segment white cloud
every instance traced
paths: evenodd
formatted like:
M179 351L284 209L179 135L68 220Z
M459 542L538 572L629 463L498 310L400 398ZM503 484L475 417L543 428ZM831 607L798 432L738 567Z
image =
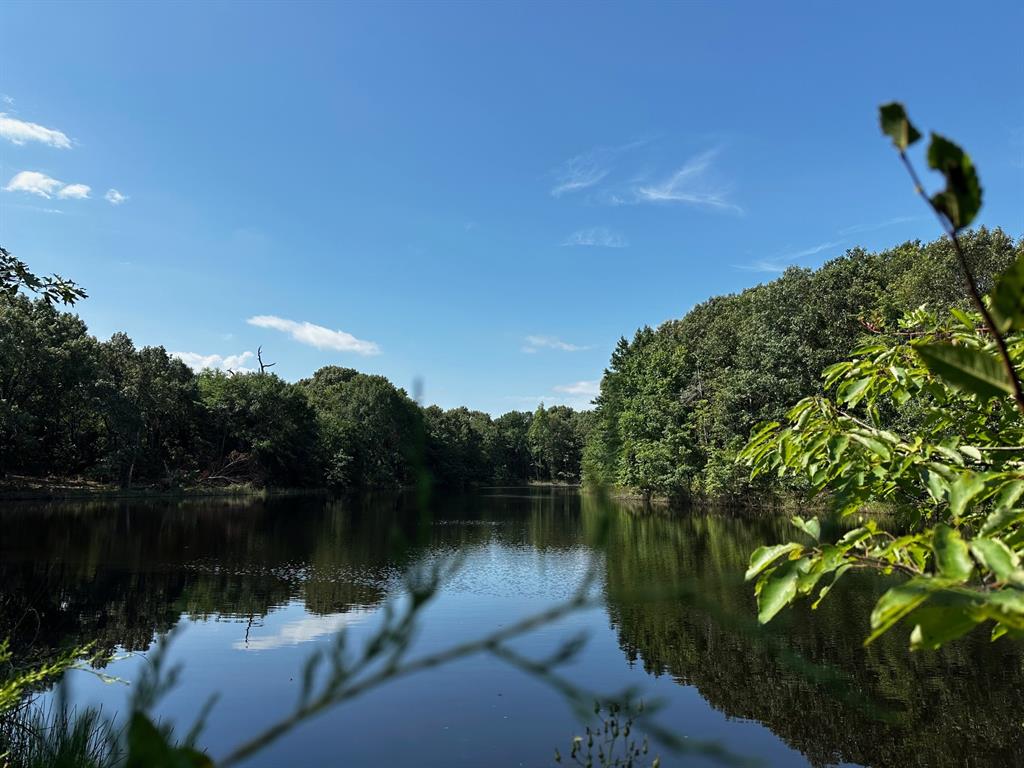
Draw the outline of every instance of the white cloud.
M504 399L511 401L521 403L532 408L543 402L545 406L558 405L566 405L578 410L586 410L593 407L593 400L600 392L600 380L585 380L570 384L554 386L549 394L544 395L524 396L511 396Z
M111 188L104 194L104 199L111 204L116 206L121 204L129 199L129 197L123 194L116 189Z
M555 168L551 173L556 182L549 193L556 198L568 193L576 192L593 187L603 181L611 172L614 160L622 153L649 143L646 138L622 145L613 147L599 147L571 158Z
M605 227L595 227L574 232L563 242L562 246L591 246L596 247L619 248L628 247L628 242L622 234L612 231Z
M6 105L12 106L15 102L14 98L6 94L0 94L0 101L3 101Z
M714 208L742 213L742 209L728 199L729 189L712 179L713 163L719 150L710 150L692 158L669 177L660 183L635 187L635 202L668 203L680 203ZM619 198L616 202L629 202Z
M770 258L757 260L748 264L732 265L737 269L754 272L777 273L782 273L798 259L818 254L830 249L836 248L842 245L844 241L829 241L797 251Z
M57 196L62 199L88 199L91 191L91 186L84 184L71 184L63 187L59 192Z
M170 355L181 360L192 369L198 371L209 369L230 370L238 372L248 372L254 370L245 364L256 356L250 351L245 351L239 354L223 356L216 354L204 355L193 352L171 352Z
M874 224L866 224L850 226L839 230L839 234L844 236L847 235L875 231L887 227L919 220L924 217L918 216L899 216Z
M565 194L582 190L596 185L608 175L611 169L598 166L590 156L579 156L568 161L556 173L556 184L551 190L551 195L557 198Z
M271 315L259 315L248 318L247 323L258 327L274 329L288 334L298 342L321 349L330 349L346 352L354 352L361 355L380 355L380 347L374 342L361 340L344 331L331 329L304 321L300 322Z
M522 351L528 353L534 353L541 349L550 349L573 352L589 349L591 347L572 344L551 336L531 335L525 337Z
M55 194L59 199L88 199L92 188L87 185L78 183L65 185L63 181L58 180L38 171L21 171L10 180L4 189L10 192L23 192L49 199Z
M21 171L14 176L5 187L6 191L13 192L20 191L50 199L53 194L63 187L64 183L37 171Z
M555 386L553 391L574 396L592 398L598 396L600 389L600 380L583 380L572 384Z
M38 124L20 120L0 111L0 137L4 138L17 145L23 145L29 142L37 142L58 148L66 149L71 147L71 141L68 136L59 130L48 128ZM14 101L4 96L4 101L9 104Z

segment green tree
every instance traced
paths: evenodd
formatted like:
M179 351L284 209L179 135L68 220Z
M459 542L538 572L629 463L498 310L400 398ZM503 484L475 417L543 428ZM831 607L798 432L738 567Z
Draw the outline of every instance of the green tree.
M198 381L200 397L207 414L208 478L225 482L241 481L278 486L300 486L317 483L319 479L317 448L317 419L303 389L273 374L261 373L233 374L208 370L200 374Z
M353 369L329 366L319 369L311 378L302 380L298 385L306 394L315 413L319 431L319 448L327 482L331 487L342 489L382 488L399 486L412 481L414 468L423 464L423 434L422 417L417 405L406 393L381 376L362 374Z

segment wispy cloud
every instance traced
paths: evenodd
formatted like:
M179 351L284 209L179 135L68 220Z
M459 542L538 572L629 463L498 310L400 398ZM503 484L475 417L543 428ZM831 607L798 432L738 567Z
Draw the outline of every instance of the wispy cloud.
M255 370L247 366L248 362L254 359L255 355L250 351L245 351L239 354L223 356L218 354L203 355L195 352L171 352L170 355L181 360L192 369L198 371L209 369L229 370L239 372L247 372Z
M23 145L30 142L36 142L62 149L71 148L72 144L68 136L61 131L18 119L0 111L0 136L16 145ZM9 97L4 97L4 101L9 104L13 102Z
M702 153L693 157L667 178L658 183L636 186L633 191L634 197L633 202L660 203L675 203L706 207L742 213L743 209L729 199L731 190L725 185L713 178L713 164L719 150L713 149ZM627 199L617 198L615 202L631 202Z
M800 250L786 253L778 256L756 260L750 263L733 265L734 268L745 271L768 273L781 273L800 259L819 254L842 245L844 241L829 241Z
M535 353L542 349L550 349L569 352L586 350L591 347L572 344L555 337L540 335L532 335L525 337L522 351L526 353Z
M63 187L57 194L58 198L65 199L87 199L90 197L91 189L90 185L80 184L70 184Z
M123 194L116 189L111 188L104 194L104 199L111 204L116 206L126 202L129 198L128 196Z
M922 219L922 216L902 216L890 218L884 221L872 224L865 224L850 226L839 230L839 234L844 236L849 235L874 231L904 223L908 223Z
M344 331L331 329L305 321L296 321L271 315L259 315L248 318L247 323L257 327L273 329L287 334L300 343L320 349L329 349L346 352L352 352L366 356L380 354L380 347L374 342L362 340Z
M555 183L550 192L556 198L568 193L580 191L592 187L597 184L609 174L610 168L601 166L591 153L574 157L562 165L556 172Z
M648 139L640 139L622 145L610 147L599 147L573 157L556 167L551 174L554 178L554 184L550 191L551 195L557 198L570 193L579 192L594 187L608 177L612 171L615 160L622 153L642 146L648 143Z
M65 185L64 183L45 174L35 171L21 171L10 180L4 189L9 192L24 192L48 199Z
M584 246L614 248L628 247L628 242L622 234L612 231L605 227L596 227L575 231L561 244L565 246Z

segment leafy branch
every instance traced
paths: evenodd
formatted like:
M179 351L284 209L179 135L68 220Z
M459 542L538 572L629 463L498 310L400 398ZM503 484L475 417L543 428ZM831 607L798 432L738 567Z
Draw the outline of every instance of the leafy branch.
M933 212L952 244L965 279L970 297L995 344L1004 375L977 382L977 371L991 369L982 353L967 357L951 346L944 348L922 348L921 353L929 367L955 371L954 375L961 382L974 380L974 386L990 392L989 383L1012 394L1019 411L1024 415L1024 389L1011 357L1002 331L1015 325L1019 328L1024 315L1019 296L1024 277L1019 269L1012 270L1004 276L995 292L995 303L1006 311L999 324L983 299L957 233L974 221L982 203L982 190L976 170L969 156L959 146L938 134L932 133L927 155L929 166L945 175L947 188L929 197L906 151L921 138L921 134L909 120L902 104L894 102L880 107L880 123L883 132L891 138L917 192Z

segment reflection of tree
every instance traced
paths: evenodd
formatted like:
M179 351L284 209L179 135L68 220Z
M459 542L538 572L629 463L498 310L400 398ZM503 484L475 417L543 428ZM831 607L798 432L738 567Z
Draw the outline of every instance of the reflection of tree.
M463 496L443 499L432 512L422 513L411 494L382 494L344 501L310 498L158 503L13 505L0 512L0 637L10 636L18 656L50 656L59 648L94 641L99 649L143 650L185 614L198 619L214 615L259 619L276 607L299 598L313 614L337 614L378 605L408 564L426 552L451 553L496 537L513 546L528 541L539 548L575 546L579 538L578 497L546 491L533 498Z
M972 637L934 653L909 654L899 636L885 637L865 650L861 644L875 595L873 584L851 579L815 612L797 609L769 630L756 625L753 597L740 579L747 555L761 542L781 540L778 521L741 521L724 517L643 518L622 514L613 529L607 557L608 612L628 659L640 661L651 674L668 674L681 683L695 686L707 701L731 717L757 719L818 765L846 761L875 766L1016 765L1024 752L1024 733L1016 726L1024 703L1024 666L1019 646ZM638 599L638 590L661 589L652 599ZM693 592L693 597L680 599L679 592Z
M409 563L490 544L568 554L586 542L597 519L577 495L546 489L534 493L504 492L439 500L431 514L422 514L410 496L380 495L357 502L310 499L173 504L10 506L0 512L0 636L11 635L16 653L51 657L56 649L93 640L102 648L143 649L184 614L199 618L214 615L258 619L291 600L303 600L311 613L328 617L379 604ZM766 630L756 625L752 594L740 580L747 554L758 544L788 535L786 522L725 518L636 516L625 511L614 517L606 558L608 611L625 655L653 674L665 674L697 688L709 702L729 716L759 720L817 764L847 761L876 766L963 765L1015 765L1024 753L1024 736L1010 726L1024 709L1024 665L1017 647L1004 640L992 645L977 636L934 653L909 654L895 635L865 649L861 646L875 587L851 580L813 614L805 606L789 612Z
M387 581L405 556L389 548L388 540L400 526L401 508L376 506L372 515L338 502L291 499L271 502L250 502L243 506L220 503L106 505L12 506L0 513L3 536L0 564L0 636L10 635L16 653L46 655L60 647L94 640L99 648L146 649L155 634L173 626L183 612L198 618L213 614L258 617L293 599L303 599L311 612L336 613L380 603Z

